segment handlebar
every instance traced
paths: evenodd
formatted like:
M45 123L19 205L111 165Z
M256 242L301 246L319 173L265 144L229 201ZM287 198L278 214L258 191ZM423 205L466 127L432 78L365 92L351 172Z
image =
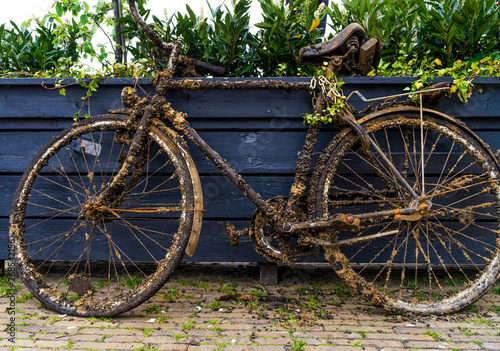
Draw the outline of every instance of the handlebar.
M178 55L178 52L180 47L180 43L165 43L158 34L153 31L147 24L139 13L137 9L135 0L128 0L129 5L132 16L141 29L142 29L150 40L154 43L158 50L158 53L162 56L169 57L168 69L175 67L174 61L179 57L181 63L187 66L191 66L208 71L217 76L223 76L226 71L226 67L217 66L212 64Z
M226 72L226 68L208 63L206 62L190 58L184 56L180 56L181 62L186 66L193 66L200 69L208 71L216 76L224 76Z

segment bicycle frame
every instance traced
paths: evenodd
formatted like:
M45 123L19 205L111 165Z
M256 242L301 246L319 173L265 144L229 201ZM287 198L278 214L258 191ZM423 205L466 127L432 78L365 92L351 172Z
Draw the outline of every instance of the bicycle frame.
M172 116L171 121L176 129L188 137L201 151L219 171L240 189L243 194L266 216L279 232L290 234L299 230L324 228L338 225L354 227L359 226L360 221L386 216L405 215L411 215L421 210L420 197L412 188L379 147L367 135L368 141L367 148L372 147L401 184L414 198L411 207L384 211L365 213L354 216L347 214L336 214L327 218L302 221L287 221L283 218L293 218L299 202L306 192L307 186L307 174L310 168L314 149L317 143L320 128L318 124L310 125L306 134L305 142L297 160L295 176L289 194L286 207L283 213L279 213L270 206L213 148L209 146L190 124L187 120L187 115L178 112L169 107L168 116ZM253 81L228 82L223 80L175 79L160 75L155 79L156 87L156 98L162 98L169 90L188 89L192 90L207 89L258 89L305 90L309 89L309 82L295 82L291 83L276 79L268 79ZM356 132L366 134L363 129L346 109L338 115L339 120L355 128ZM315 112L324 110L324 100L319 100L314 108Z
M367 219L391 215L406 214L411 215L419 210L420 198L390 161L376 145L370 139L362 127L347 110L341 111L338 116L342 125L350 125L358 135L365 150L373 147L401 184L414 198L412 207L390 211L368 213L355 217L348 214L344 215L340 214L332 218L292 223L282 219L295 217L298 202L303 196L307 188L307 173L311 165L313 152L316 145L319 129L319 125L311 125L307 132L304 145L297 161L295 176L292 184L284 213L280 215L267 203L260 196L214 149L210 147L190 125L185 114L179 113L166 104L168 110L163 112L170 120L176 129L186 135L214 165L224 175L239 188L242 192L273 224L276 230L280 232L290 233L302 229L328 227L335 224L358 227L361 218ZM163 98L169 90L218 89L261 89L304 90L309 89L309 83L290 83L279 80L228 82L215 80L207 81L192 79L173 79L176 65L189 59L180 56L180 42L165 43L144 21L137 11L134 0L129 0L131 13L137 23L158 49L159 54L168 58L167 65L164 71L158 72L153 81L155 88L155 95L151 101L155 109L161 111L161 105L167 101ZM141 134L150 122L151 113L148 109L142 118L138 128ZM316 100L315 113L323 111L326 102L323 97ZM219 74L221 67L207 64L203 64L203 68ZM130 170L131 165L125 164L123 170ZM196 66L199 62L190 62ZM142 140L138 136L137 141Z
M156 46L160 55L168 58L165 70L157 73L152 83L155 87L155 94L146 108L138 127L139 134L135 138L128 155L134 157L144 140L143 132L148 126L155 111L166 116L173 124L176 130L187 136L202 152L218 170L240 189L243 194L264 214L277 232L284 234L291 234L299 230L323 228L337 225L348 227L358 228L361 221L388 216L410 216L418 212L425 213L428 209L424 196L419 196L378 146L369 136L351 113L345 108L335 117L337 126L350 126L360 139L362 149L371 154L370 148L374 149L402 187L406 189L413 198L408 207L354 215L338 213L328 218L311 218L305 221L290 221L284 219L301 217L298 204L306 192L308 179L307 174L311 166L313 153L319 132L319 125L310 125L307 132L304 145L298 157L295 175L284 210L279 213L267 202L212 148L200 136L190 125L185 114L175 111L164 98L169 90L226 89L257 89L306 90L311 88L309 83L290 83L278 79L266 80L231 82L221 80L173 79L177 64L181 63L188 66L201 68L212 72L217 75L222 75L224 68L180 56L181 45L179 42L165 43L144 21L137 11L134 0L128 0L132 15L139 26ZM320 95L314 107L314 113L321 113L326 105L324 96ZM119 173L117 184L121 183L132 165L126 161ZM333 70L332 61L327 68ZM100 204L105 196L101 196L98 202ZM321 87L313 87L319 91ZM420 105L422 117L422 103ZM355 49L351 47L349 52Z

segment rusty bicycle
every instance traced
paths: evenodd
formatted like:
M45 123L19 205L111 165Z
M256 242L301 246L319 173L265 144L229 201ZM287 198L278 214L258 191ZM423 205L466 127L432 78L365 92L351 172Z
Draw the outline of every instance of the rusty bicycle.
M192 70L194 66L219 74L221 68L180 56L180 43L165 43L149 28L136 10L134 0L129 0L131 11L138 24L168 60L167 69L156 74L154 95L141 97L132 86L124 89L121 96L124 108L105 115L78 122L55 136L37 154L24 173L14 198L10 219L10 238L15 248L18 273L32 294L48 307L58 312L81 316L113 316L132 309L150 298L166 283L185 254L193 255L200 234L203 212L203 195L199 176L183 134L257 207L248 227L238 230L229 222L226 227L231 244L238 245L240 236L249 235L257 252L270 261L288 263L314 253L323 253L335 272L368 301L395 313L442 314L457 311L479 299L497 279L500 271L499 213L500 209L499 163L487 145L472 131L453 117L422 107L422 92L413 94L421 100L415 105L399 101L399 96L390 97L371 113L358 118L348 103L331 117L339 129L312 168L313 154L321 124L310 124L297 162L295 178L288 194L264 200L190 125L186 114L173 109L166 98L168 91L178 89L301 89L316 92L314 112L322 113L332 98L329 79L318 79L312 84L279 80L245 81L204 80L189 78L173 78L177 67ZM320 65L327 61L332 72L344 66L363 73L375 65L380 51L380 40L366 38L360 26L353 24L330 41L301 49L301 59L307 64ZM444 89L438 87L426 92L432 94ZM63 253L69 263L60 261Z

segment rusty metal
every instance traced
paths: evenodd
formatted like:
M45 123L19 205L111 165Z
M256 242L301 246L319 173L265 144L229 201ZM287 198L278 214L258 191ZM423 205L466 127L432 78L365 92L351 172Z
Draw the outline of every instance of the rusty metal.
M372 68L377 68L381 58L381 54L382 44L381 40L377 38L371 38L362 45L359 52L359 56L358 69L361 75L366 75L370 72Z
M136 22L148 37L157 47L160 55L164 56L168 56L172 50L174 45L171 43L165 43L147 24L142 18L139 13L136 6L135 0L129 0L129 8L131 13L133 17Z
M228 237L230 241L231 246L238 246L240 243L240 237L249 235L249 229L248 227L241 230L236 230L236 229L233 223L227 222L225 226L226 234Z
M406 180L397 169L394 165L376 143L370 138L371 147L372 147L376 150L378 154L382 159L387 167L392 171L394 175L398 180L409 192L413 197L414 199L418 199L419 197L414 190L408 183Z
M341 125L347 125L351 127L355 132L360 141L362 149L368 151L372 143L372 142L368 134L355 118L350 111L345 109L338 113L338 118L337 123Z
M283 231L287 233L292 233L301 230L312 230L322 228L336 227L335 226L352 229L354 230L359 229L361 217L359 216L354 216L349 214L337 213L324 220L320 220L316 219L298 222L288 222L283 225ZM366 214L371 218L375 218L380 216L384 216L387 214L379 213ZM394 215L394 212L390 213Z
M294 180L290 190L288 200L285 208L282 217L288 221L291 219L293 220L297 220L301 213L296 207L303 197L306 191L307 177L311 164L314 150L317 143L318 135L320 129L318 124L314 125L310 125L306 137L304 144L297 160L296 169ZM315 110L320 111L323 109L322 102L324 106L324 100L318 99Z
M292 245L291 236L283 231L280 226L282 222L269 220L261 211L256 210L253 215L250 224L250 230L249 234L255 249L257 253L271 262L282 263L289 263L296 259L316 254L319 250L313 250L311 246L304 243L297 245ZM283 196L278 196L265 201L272 208L279 218L286 218L286 206L290 203L289 199ZM300 207L295 207L291 214L296 218L305 218L305 215ZM300 240L300 233L296 235L298 243Z
M151 127L157 129L168 137L163 141L178 148L182 154L188 168L193 187L194 203L194 213L193 224L185 252L189 257L193 256L197 246L202 226L203 213L205 212L203 202L203 195L201 181L195 164L188 150L188 148L184 140L172 129L165 126L166 125L157 119L153 119Z
M180 56L180 65L183 65L189 67L195 67L202 70L211 72L213 74L217 76L224 76L227 70L225 67L218 66L210 64L205 62L190 58L184 56Z
M446 86L444 87L440 87L432 88L420 91L413 92L407 93L396 94L385 96L373 98L367 98L361 93L357 90L353 91L347 96L346 101L348 101L353 95L357 95L359 99L365 103L378 101L382 100L395 99L402 97L410 96L415 95L420 95L431 94L436 92L440 92L449 91L450 87Z
M310 243L322 246L322 247L335 248L341 248L355 245L371 241L378 238L394 235L399 233L399 230L393 230L391 231L383 232L371 235L361 236L348 239L333 241L328 241L316 238L317 237L307 237L303 238L304 241Z
M326 61L328 64L328 68L334 72L343 70L349 72L358 72L364 76L373 68L377 67L381 57L382 43L380 39L376 38L367 38L363 29L358 23L352 23L330 40L322 43L305 47L300 50L299 56L301 63L314 66L323 66Z
M222 78L206 79L202 79L176 78L174 79L168 79L158 84L156 88L159 93L164 94L171 90L208 90L212 89L223 90L255 90L259 89L268 90L308 90L310 83L308 82L288 82L277 79L246 80L236 81Z

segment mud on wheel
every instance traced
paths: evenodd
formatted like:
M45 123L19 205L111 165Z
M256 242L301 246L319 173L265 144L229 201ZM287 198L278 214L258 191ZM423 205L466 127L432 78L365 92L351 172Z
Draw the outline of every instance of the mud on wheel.
M111 316L132 309L146 300L162 287L182 258L191 232L194 210L193 182L180 147L163 126L151 126L149 133L149 146L137 158L137 162L125 181L122 191L104 205L96 206L96 202L120 168L120 161L128 149L126 141L129 133L127 118L108 117L85 120L58 134L39 152L25 171L14 198L10 220L10 236L14 241L17 252L16 265L21 278L35 297L48 307L61 313L82 316Z
M442 314L456 311L472 303L482 296L498 277L500 269L499 248L499 215L500 203L499 170L494 157L484 144L468 129L447 116L424 109L423 133L421 134L419 110L406 108L387 113L380 113L365 117L360 121L371 137L385 153L418 195L422 194L430 207L424 214L415 216L394 216L362 222L360 232L355 232L334 228L321 234L331 241L392 231L396 234L381 237L349 247L339 248L325 248L327 259L338 274L367 300L394 312L409 312L419 314ZM361 151L355 135L347 129L327 147L313 176L313 190L309 199L313 214L321 218L334 213L363 213L408 207L413 198L399 183L378 155ZM421 139L424 145L423 159L421 151Z

